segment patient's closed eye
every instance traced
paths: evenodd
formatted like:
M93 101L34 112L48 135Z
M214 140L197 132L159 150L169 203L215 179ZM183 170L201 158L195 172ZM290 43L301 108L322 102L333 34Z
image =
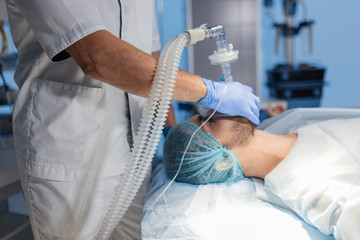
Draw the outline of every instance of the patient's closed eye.
M198 124L201 125L205 119L204 118L203 116L199 115L198 120Z
M203 123L204 121L208 120L208 122L212 123L213 122L215 121L213 117L212 116L209 120L208 118L209 117L204 117L200 115L199 115L198 119L199 123Z

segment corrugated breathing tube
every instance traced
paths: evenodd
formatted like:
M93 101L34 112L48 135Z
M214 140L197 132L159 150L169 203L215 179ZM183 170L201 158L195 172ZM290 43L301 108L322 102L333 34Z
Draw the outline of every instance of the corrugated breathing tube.
M189 34L185 32L180 35L174 40L167 43L160 56L153 84L151 89L149 98L145 108L138 132L131 153L130 158L115 190L114 195L99 231L95 239L108 239L115 228L129 207L140 187L147 173L150 166L158 145L166 119L174 89L179 64L182 52L185 46L190 40Z

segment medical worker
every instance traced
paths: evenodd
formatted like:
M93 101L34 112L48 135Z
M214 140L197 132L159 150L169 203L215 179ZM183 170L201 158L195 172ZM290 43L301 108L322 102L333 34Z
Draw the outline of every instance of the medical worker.
M155 73L160 47L155 18L154 0L6 0L12 36L18 51L19 60L15 80L20 89L13 113L14 135L19 171L35 239L93 239L96 234L105 215L119 178L129 157L130 150ZM223 92L224 83L216 83L188 73L184 71L179 71L173 99L192 102L198 102L212 108L216 106ZM253 95L252 89L239 83L231 83L219 109L226 113L245 116L258 125L259 99ZM131 239L138 228L142 212L142 204L147 192L148 177L131 207L113 234L114 239Z

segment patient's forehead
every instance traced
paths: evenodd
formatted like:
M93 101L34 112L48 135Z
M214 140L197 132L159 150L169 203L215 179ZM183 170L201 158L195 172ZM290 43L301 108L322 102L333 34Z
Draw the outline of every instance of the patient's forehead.
M214 137L223 145L227 145L231 138L232 139L233 134L232 127L234 123L232 120L225 118L211 118L201 129L201 131L206 132L210 134ZM207 119L202 117L198 114L196 114L187 121L199 127Z

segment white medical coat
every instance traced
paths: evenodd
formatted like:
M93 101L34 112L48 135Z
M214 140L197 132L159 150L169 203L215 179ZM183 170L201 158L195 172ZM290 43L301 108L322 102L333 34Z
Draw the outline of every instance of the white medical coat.
M107 30L116 36L120 36L121 27L121 38L138 48L148 53L159 50L160 46L159 39L155 24L154 0L121 1L121 15L119 2L115 0L109 0L105 2L101 0L59 0L55 1L43 0L25 0L21 1L7 0L7 5L12 36L18 51L19 61L17 70L15 74L15 80L20 88L20 92L14 108L14 131L17 151L21 156L20 167L39 177L63 180L79 179L85 164L93 158L101 159L102 163L101 176L109 176L121 173L129 154L128 133L127 100L124 92L107 84L86 77L72 58L67 58L63 51L68 46L91 33L103 29ZM145 100L139 97L130 96L130 110L133 132L135 134ZM54 63L51 59L59 61Z
M131 142L128 134L136 133L145 102L144 98L133 96L109 85L85 76L82 71L64 49L80 39L98 30L106 30L126 41L143 51L149 53L160 50L160 44L155 19L154 0L6 0L12 36L18 51L19 62L15 75L15 80L20 89L14 108L13 118L14 136L18 162L24 189L32 189L32 195L26 193L27 199L36 198L33 203L41 203L42 195L56 193L55 196L61 196L64 191L72 192L63 186L53 192L41 193L41 186L27 183L33 179L43 179L49 182L59 182L73 181L83 183L95 179L109 178L121 175L129 155ZM47 221L38 223L48 232L55 231L57 223L49 221L54 226L46 228ZM43 213L49 211L56 215L62 212L61 208L44 209ZM78 201L69 197L64 203L57 203L58 206ZM87 206L78 202L74 205L90 209L92 203ZM38 204L32 209L39 209L45 205ZM94 185L93 187L105 188L107 187ZM71 221L65 221L71 225Z
M295 212L307 222L326 234L332 234L337 239L358 239L360 233L360 118L340 119L330 120L299 128L297 141L286 158L271 172L264 179L265 186L256 181L257 196L262 199L290 209ZM274 133L270 126L264 130Z

